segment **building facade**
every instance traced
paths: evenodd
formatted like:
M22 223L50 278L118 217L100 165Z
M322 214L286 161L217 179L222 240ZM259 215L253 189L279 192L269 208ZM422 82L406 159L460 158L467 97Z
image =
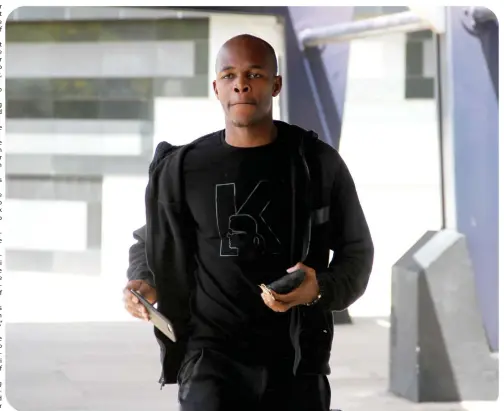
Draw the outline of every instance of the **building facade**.
M11 279L11 321L110 320L127 319L120 302L133 230L144 224L144 192L147 181L147 168L157 142L164 140L180 145L223 126L222 112L211 87L216 53L225 40L244 31L268 40L277 51L281 74L285 75L284 90L275 101L274 117L309 127L317 123L305 115L313 110L311 90L304 91L300 82L293 81L292 48L287 43L285 20L277 15L137 8L20 7L9 18L6 31L7 45L7 193L9 217L6 221L6 260ZM341 133L335 140L353 175L376 243L377 257L368 292L350 311L356 315L388 315L390 308L390 269L401 254L427 230L440 227L436 112L434 98L432 33L422 32L351 41L341 63L349 69L342 80L345 88ZM43 315L23 310L23 300L15 298L27 282L49 290L42 297L32 290L30 297L47 307ZM115 297L86 312L81 311L89 291ZM56 298L63 286L70 310L62 314L57 305L47 306L51 292ZM354 19L396 11L382 8L354 8Z
M230 37L245 31L252 32L270 41L277 51L281 66L283 53L282 28L274 17L260 16L238 17L200 12L119 8L63 7L21 7L9 16L6 33L7 74L6 78L7 156L6 182L9 217L6 221L6 263L11 279L13 321L34 320L26 310L14 308L23 302L17 297L27 282L33 285L41 283L44 290L54 288L55 297L64 283L70 303L92 289L115 294L124 286L128 257L127 251L133 240L131 232L145 222L144 199L148 166L158 141L166 140L173 144L182 144L223 127L223 115L212 89L215 56L222 43ZM124 317L117 300L95 311L110 320ZM43 316L48 321L62 317L55 307ZM48 295L37 297L34 292L33 298L47 306ZM275 117L280 118L280 97L274 105ZM67 314L71 321L87 316L76 314Z

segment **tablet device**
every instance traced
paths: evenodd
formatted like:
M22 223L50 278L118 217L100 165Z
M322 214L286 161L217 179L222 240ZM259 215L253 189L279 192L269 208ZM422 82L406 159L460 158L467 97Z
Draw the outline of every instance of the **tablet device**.
M150 318L150 322L164 334L172 341L175 342L177 341L174 329L173 324L140 294L134 290L130 290L133 295L138 298L140 303L146 308Z

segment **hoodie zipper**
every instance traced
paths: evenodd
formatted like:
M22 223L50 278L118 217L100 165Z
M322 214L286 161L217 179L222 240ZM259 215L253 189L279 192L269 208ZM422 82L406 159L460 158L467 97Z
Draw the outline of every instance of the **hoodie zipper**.
M159 381L158 381L160 385L160 390L162 390L164 386L165 384L166 386L164 375L164 362L166 354L166 349L164 345L164 342L158 339L159 344L160 342L161 352L161 375Z
M307 207L308 217L307 225L305 235L303 242L307 242L303 244L304 251L302 257L302 261L305 261L310 251L311 239L312 218L311 217L311 192L310 188L311 186L311 177L310 172L307 161L305 156L304 145L305 140L302 136L300 145L299 150L303 165L305 170L306 182L305 202Z
M291 187L292 191L291 210L291 240L290 255L291 265L297 264L296 263L295 247L296 243L295 239L297 233L296 224L296 215L297 211L296 204L297 197L296 188L296 172L295 159L293 155L290 162L291 168Z
M305 229L306 231L303 236L303 248L301 258L301 262L304 262L309 253L311 241L311 229L312 225L310 201L311 192L310 188L311 180L310 171L305 156L304 148L305 138L301 137L298 149L299 149L298 153L301 159L305 174L306 180L306 188L303 200L306 203L308 215ZM291 159L291 182L292 194L291 217L291 225L292 229L291 234L291 248L290 252L292 265L298 262L295 251L295 240L298 230L296 230L296 217L297 211L296 202L297 198L296 169L295 155Z
M311 223L310 190L311 179L308 164L305 157L304 146L305 141L304 136L301 136L297 154L300 155L306 179L306 189L302 196L304 196L303 201L307 207L308 217L307 224L303 227L308 231L303 234L303 248L301 258L301 262L304 262L309 253L311 238ZM291 161L291 183L293 200L292 201L292 218L291 222L292 226L291 251L291 258L294 264L297 263L295 252L295 237L298 231L295 229L296 225L296 187L296 156L293 155ZM294 360L293 371L295 375L297 373L297 369L301 360L301 349L298 341L294 345ZM297 310L293 310L293 315L298 315L298 321L300 321L299 316L303 316L303 311ZM294 317L292 317L290 321L294 321Z

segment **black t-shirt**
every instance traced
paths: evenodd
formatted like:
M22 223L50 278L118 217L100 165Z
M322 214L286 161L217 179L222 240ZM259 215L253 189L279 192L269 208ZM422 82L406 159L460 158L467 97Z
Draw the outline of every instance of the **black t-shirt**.
M289 337L290 313L275 313L263 303L259 286L280 278L290 266L289 255L291 239L291 206L290 171L289 158L285 140L288 136L278 136L271 144L250 148L238 148L227 145L223 132L203 140L187 153L184 164L185 196L196 224L197 238L197 257L196 289L192 303L192 329L189 348L199 348L206 347L219 348L255 361L269 357L290 356L292 348Z

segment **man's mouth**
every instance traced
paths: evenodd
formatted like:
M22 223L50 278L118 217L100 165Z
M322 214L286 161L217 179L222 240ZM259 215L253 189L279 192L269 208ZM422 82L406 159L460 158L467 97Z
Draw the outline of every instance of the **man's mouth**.
M253 102L235 102L237 103L232 103L231 106L240 105L257 105Z

